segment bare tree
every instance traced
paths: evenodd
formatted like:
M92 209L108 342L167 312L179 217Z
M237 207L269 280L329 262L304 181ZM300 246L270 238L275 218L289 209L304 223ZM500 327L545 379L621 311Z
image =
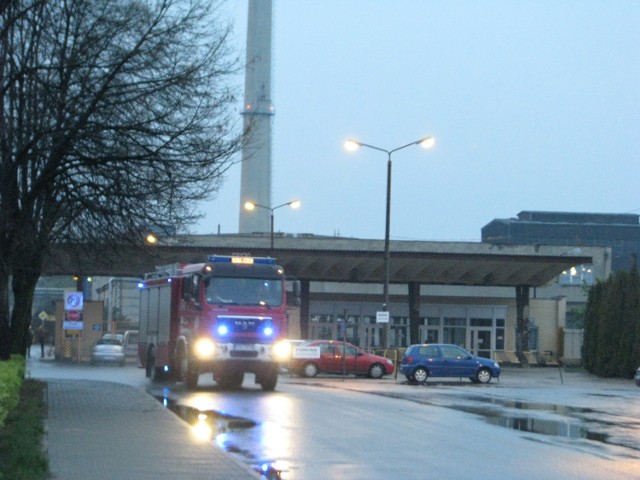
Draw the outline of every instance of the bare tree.
M234 110L235 93L228 80L240 71L239 59L229 50L230 26L219 18L220 5L212 0L9 0L0 11L0 294L0 360L24 351L33 294L48 249L56 242L94 244L137 242L150 225L170 225L179 232L199 218L195 203L217 191L221 177L241 147L243 136ZM15 297L13 312L9 315L9 279Z

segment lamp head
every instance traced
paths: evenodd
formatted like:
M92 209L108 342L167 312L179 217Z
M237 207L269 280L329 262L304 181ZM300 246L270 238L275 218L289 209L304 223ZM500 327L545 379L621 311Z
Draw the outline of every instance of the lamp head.
M360 142L356 141L357 140L347 139L344 144L344 148L348 151L355 151L362 146Z
M157 244L158 240L157 236L153 233L148 233L145 238L145 243L148 245L153 245Z
M421 146L421 147L426 149L431 147L434 146L435 142L435 138L432 136L427 136L417 142L415 142Z
M256 204L255 203L251 201L247 201L246 203L245 201L244 207L245 209L250 211L255 209L256 208Z

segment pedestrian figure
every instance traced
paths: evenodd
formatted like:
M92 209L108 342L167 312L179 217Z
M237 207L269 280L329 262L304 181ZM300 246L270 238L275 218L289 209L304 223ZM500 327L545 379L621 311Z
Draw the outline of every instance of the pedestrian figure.
M26 354L27 358L31 358L30 351L31 347L33 343L34 335L33 329L32 328L30 324L29 328L26 341Z
M37 331L38 335L38 339L41 347L41 358L44 358L45 354L45 348L46 330L44 326L45 325L42 325L38 327Z

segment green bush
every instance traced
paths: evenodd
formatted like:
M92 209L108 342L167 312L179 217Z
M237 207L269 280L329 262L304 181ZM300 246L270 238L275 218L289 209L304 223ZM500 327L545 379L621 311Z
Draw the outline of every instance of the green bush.
M19 400L19 396L24 377L25 369L25 359L21 356L12 356L9 361L0 362L0 428L2 427L7 416L17 405Z
M46 413L45 397L46 393L46 386L44 382L32 379L26 379L22 385L18 407L13 409L6 418L4 426L0 430L0 480L44 480L51 477L48 473L48 461L46 453L43 449L42 444L44 433L44 420Z

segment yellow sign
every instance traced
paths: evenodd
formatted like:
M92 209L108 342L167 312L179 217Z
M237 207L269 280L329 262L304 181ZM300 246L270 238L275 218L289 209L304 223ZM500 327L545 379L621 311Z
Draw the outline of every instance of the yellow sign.
M232 257L232 263L243 264L253 264L255 260L251 257Z

